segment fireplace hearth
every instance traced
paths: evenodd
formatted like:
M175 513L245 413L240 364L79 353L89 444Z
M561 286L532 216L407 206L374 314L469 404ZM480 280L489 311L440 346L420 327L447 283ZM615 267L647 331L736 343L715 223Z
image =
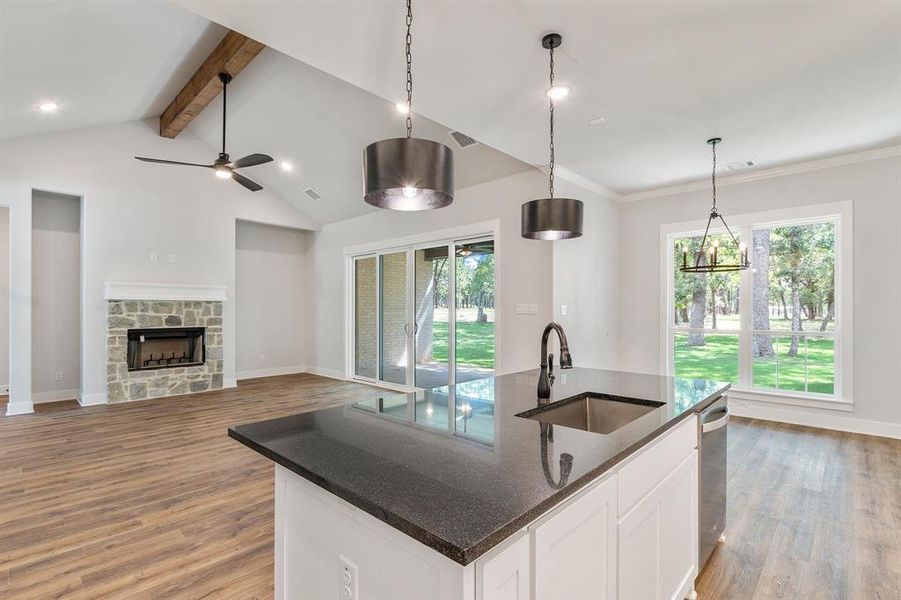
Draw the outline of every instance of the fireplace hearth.
M127 362L129 371L151 370L202 365L205 359L205 327L170 327L164 328L128 329Z

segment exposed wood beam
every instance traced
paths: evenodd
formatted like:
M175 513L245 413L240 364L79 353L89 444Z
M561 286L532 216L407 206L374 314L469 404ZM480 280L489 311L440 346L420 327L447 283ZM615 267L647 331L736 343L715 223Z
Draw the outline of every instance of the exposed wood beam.
M219 72L226 72L235 78L265 46L259 42L230 30L160 116L160 136L173 139L222 91L222 84L218 78Z

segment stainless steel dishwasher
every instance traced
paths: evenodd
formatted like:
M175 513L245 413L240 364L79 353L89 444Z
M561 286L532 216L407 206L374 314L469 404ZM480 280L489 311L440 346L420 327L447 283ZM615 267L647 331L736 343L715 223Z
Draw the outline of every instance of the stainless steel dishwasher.
M699 569L703 568L717 544L725 539L723 532L726 520L727 490L727 454L728 424L730 417L730 410L727 403L727 398L724 394L700 415L699 424L700 455L699 500Z

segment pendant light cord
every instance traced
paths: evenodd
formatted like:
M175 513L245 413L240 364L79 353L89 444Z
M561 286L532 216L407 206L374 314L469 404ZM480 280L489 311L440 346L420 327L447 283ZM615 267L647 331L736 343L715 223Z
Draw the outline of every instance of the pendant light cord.
M549 164L549 193L550 199L554 199L554 181L555 159L554 134L554 101L551 92L554 86L554 49L552 45L549 49L550 57L550 85L548 94L549 102L549 128L550 132L549 153L550 157Z
M222 154L225 154L226 150L226 125L227 91L227 87L228 83L225 81L223 81L223 100L222 121L223 119L222 128Z
M412 42L411 27L413 18L412 13L412 0L406 0L407 9L406 22L406 45L405 49L406 55L406 88L407 96L406 103L407 107L406 122L406 137L411 139L412 133L412 91L413 87L412 78L412 53L411 48Z

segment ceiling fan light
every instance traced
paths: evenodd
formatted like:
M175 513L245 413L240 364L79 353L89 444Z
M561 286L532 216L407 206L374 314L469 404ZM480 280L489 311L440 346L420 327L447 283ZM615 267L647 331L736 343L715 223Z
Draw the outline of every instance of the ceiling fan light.
M570 239L580 237L583 231L583 222L584 206L582 201L569 198L544 198L530 201L521 205L521 234L523 238L539 240L555 240Z
M453 153L447 146L434 141L417 138L393 138L379 141L369 145L364 152L364 199L368 204L381 208L404 211L416 211L442 208L452 203L454 195L453 176Z
M219 178L223 179L227 179L232 178L232 172L229 168L222 166L214 167L215 175Z

